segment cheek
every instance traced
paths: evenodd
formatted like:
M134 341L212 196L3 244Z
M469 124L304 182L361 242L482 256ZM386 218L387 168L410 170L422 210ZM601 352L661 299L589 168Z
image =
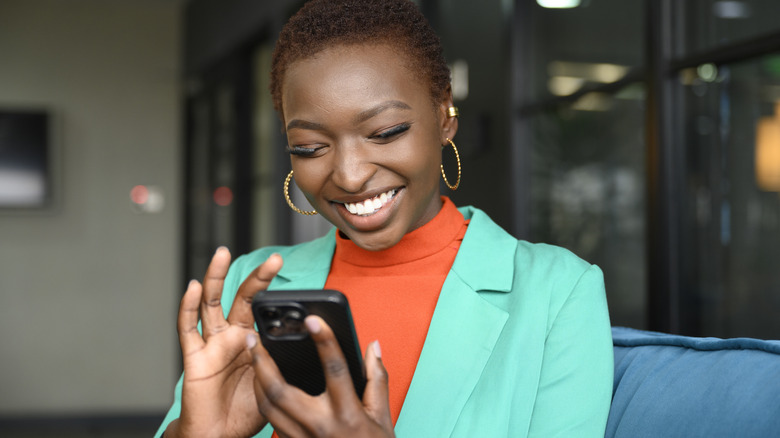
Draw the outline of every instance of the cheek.
M428 184L432 182L438 184L438 176L440 172L441 158L441 152L439 147L434 145L423 148L419 148L412 153L408 159L407 163L407 167L410 171L410 177L413 176Z
M315 163L293 159L292 166L294 173L294 181L297 186L306 196L311 201L317 193L320 187L322 187L327 174L323 166L312 165Z

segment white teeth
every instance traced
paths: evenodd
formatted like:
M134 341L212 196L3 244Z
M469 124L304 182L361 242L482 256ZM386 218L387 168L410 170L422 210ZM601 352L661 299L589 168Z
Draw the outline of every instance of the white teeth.
M364 202L364 214L370 214L374 212L375 211L375 207L373 202L370 198Z
M395 190L391 190L373 198L366 199L365 201L354 203L345 203L344 206L351 214L362 215L368 215L372 214L383 207L388 202L392 199L395 194Z

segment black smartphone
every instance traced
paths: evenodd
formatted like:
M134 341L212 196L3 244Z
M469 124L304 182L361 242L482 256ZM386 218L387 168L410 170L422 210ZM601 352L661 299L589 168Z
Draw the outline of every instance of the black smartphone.
M319 316L330 326L343 352L358 397L362 398L366 382L364 365L357 337L347 299L341 292L333 290L269 290L259 292L253 297L252 309L262 343L276 363L281 373L288 383L298 387L309 394L318 395L325 391L325 381L324 374L316 347L303 322L304 318L310 314Z

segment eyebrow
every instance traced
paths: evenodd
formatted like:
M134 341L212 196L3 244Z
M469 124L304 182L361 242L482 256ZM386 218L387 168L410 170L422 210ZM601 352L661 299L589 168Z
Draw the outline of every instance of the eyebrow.
M286 127L286 130L294 129L296 128L300 129L315 130L323 130L324 126L318 123L298 119L294 119L289 122Z
M396 100L391 100L379 104L372 108L363 111L356 115L353 120L353 124L358 124L370 119L383 112L389 109L397 109L408 110L412 109L410 106L403 102Z

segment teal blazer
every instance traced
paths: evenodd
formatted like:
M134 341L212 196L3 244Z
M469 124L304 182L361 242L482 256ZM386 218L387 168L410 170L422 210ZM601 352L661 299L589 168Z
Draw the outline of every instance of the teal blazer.
M613 352L609 320L601 270L565 250L554 246L519 241L500 228L481 210L466 206L460 210L470 223L452 267L444 283L411 384L395 428L397 437L603 437L612 394ZM279 252L286 262L269 289L295 289L322 288L326 281L335 247L335 229L324 237L296 246L263 248L237 259L230 268L225 284L222 307L228 311L240 283L273 252ZM157 435L180 413L181 380L175 391L175 401ZM271 426L264 429L258 436L270 438Z

